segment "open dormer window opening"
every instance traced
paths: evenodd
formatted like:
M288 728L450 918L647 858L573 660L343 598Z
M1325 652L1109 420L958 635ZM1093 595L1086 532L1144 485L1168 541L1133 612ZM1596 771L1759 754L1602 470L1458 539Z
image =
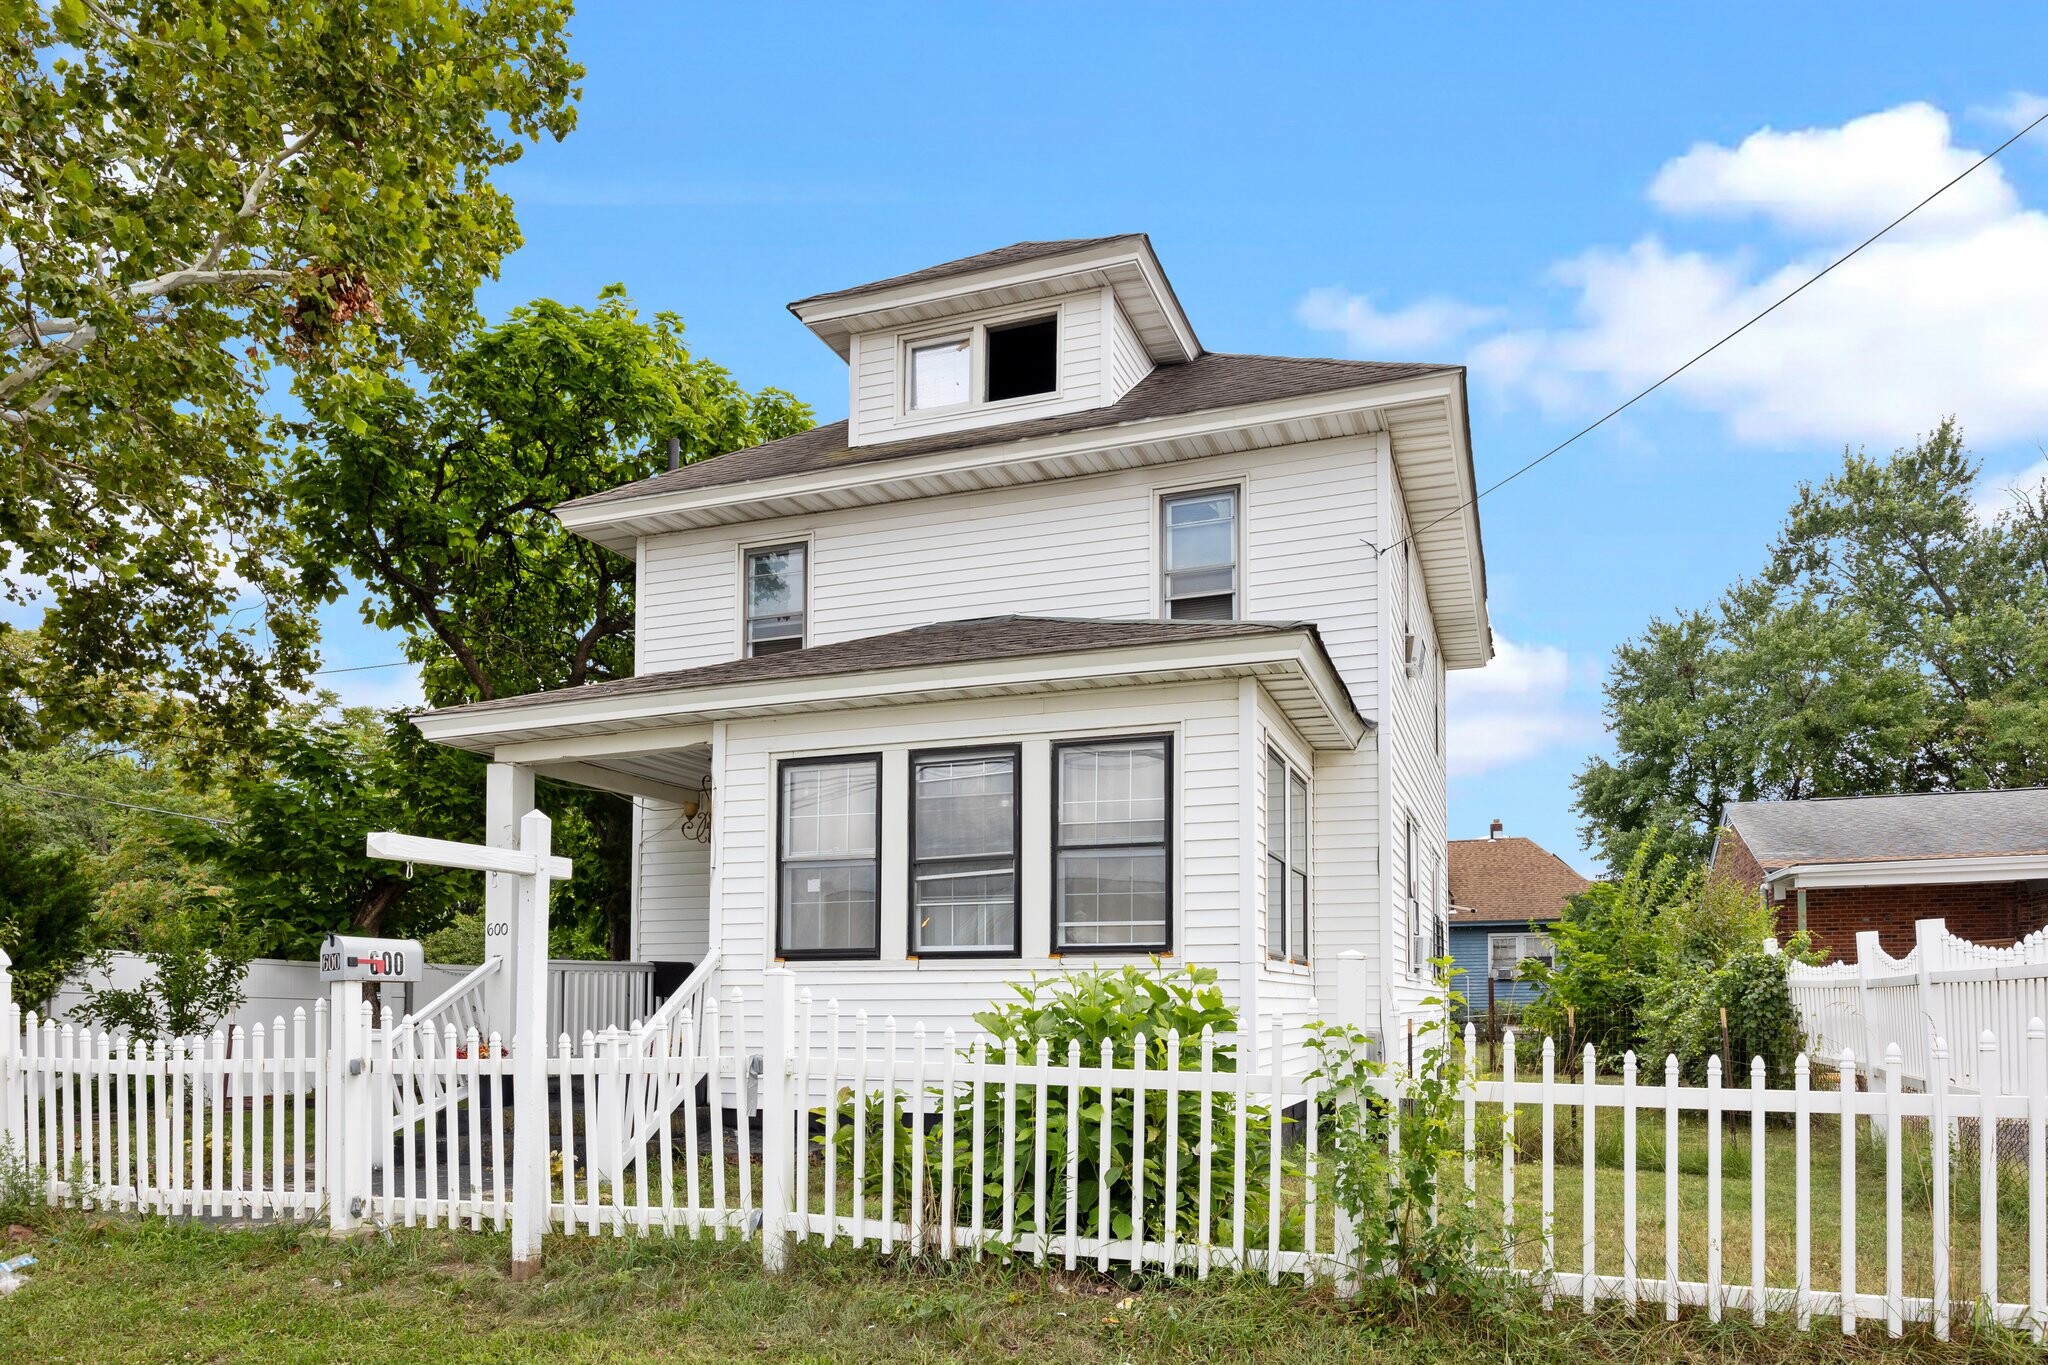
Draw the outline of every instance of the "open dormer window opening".
M1054 392L1058 389L1057 366L1057 317L1049 316L988 328L985 392L986 401L991 402Z

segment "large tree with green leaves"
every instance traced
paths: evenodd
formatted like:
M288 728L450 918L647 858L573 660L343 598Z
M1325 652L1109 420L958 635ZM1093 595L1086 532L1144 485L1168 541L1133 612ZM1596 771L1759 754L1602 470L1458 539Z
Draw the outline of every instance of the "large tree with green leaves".
M2048 487L1985 507L1978 469L1952 419L1917 444L1882 460L1851 451L1830 478L1802 485L1762 573L1736 583L1715 607L1653 620L1642 635L1618 648L1604 690L1616 756L1590 760L1574 783L1587 839L1615 866L1626 865L1644 839L1693 859L1705 856L1728 802L2048 783Z
M667 438L678 437L684 460L703 459L809 427L807 407L777 389L748 393L721 367L690 354L677 316L640 317L616 285L588 309L543 300L513 311L502 324L479 328L416 377L362 372L335 376L313 396L306 445L294 460L286 488L309 548L362 583L365 619L403 634L433 704L447 705L628 676L633 669L634 563L566 532L549 510L564 501L647 477L663 468ZM566 823L557 836L578 863L578 876L564 891L564 913L589 917L615 956L625 953L629 930L630 806L616 796L557 787L548 808Z
M570 130L581 69L566 56L566 0L0 0L0 54L11 92L0 135L0 590L46 609L39 650L0 652L0 694L27 695L55 728L128 735L150 720L215 731L257 726L307 674L317 641L305 605L332 587L324 565L302 558L279 511L273 474L279 432L264 390L280 377L300 387L337 368L382 368L437 353L469 320L473 290L520 240L510 201L490 180L529 140Z

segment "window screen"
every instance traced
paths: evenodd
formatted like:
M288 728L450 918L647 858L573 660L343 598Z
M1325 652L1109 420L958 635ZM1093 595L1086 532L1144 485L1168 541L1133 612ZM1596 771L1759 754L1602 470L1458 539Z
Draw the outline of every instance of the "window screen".
M969 398L970 361L971 347L969 337L959 337L936 343L913 347L910 353L911 385L911 409L918 410L946 407L966 403Z
M1159 949L1169 945L1169 809L1167 740L1153 739L1071 743L1055 747L1055 946L1060 949L1089 947Z

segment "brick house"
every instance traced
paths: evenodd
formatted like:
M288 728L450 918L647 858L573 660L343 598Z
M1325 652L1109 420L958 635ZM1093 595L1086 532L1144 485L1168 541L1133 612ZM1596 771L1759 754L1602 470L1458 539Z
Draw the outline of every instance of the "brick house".
M1712 871L1760 890L1776 909L1781 938L1804 928L1830 960L1854 961L1856 932L1875 929L1886 952L1901 957L1914 946L1916 919L1944 918L1952 934L1988 945L2006 945L2048 924L2048 787L2002 791L1950 792L1798 801L1733 803L1726 808L1724 827L1713 856Z
M1455 985L1472 1009L1484 1010L1490 995L1501 1004L1525 1002L1536 994L1534 985L1517 980L1519 964L1530 958L1551 959L1551 949L1545 930L1561 916L1567 901L1591 883L1558 857L1528 838L1503 836L1501 821L1495 820L1487 838L1448 840L1449 952L1462 972Z

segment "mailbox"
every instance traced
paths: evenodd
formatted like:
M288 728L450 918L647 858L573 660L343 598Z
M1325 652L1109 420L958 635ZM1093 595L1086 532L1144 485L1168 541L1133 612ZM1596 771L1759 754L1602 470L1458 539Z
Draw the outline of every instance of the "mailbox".
M408 983L420 980L425 953L417 940L376 938L329 934L322 944L319 965L322 982L354 981Z

